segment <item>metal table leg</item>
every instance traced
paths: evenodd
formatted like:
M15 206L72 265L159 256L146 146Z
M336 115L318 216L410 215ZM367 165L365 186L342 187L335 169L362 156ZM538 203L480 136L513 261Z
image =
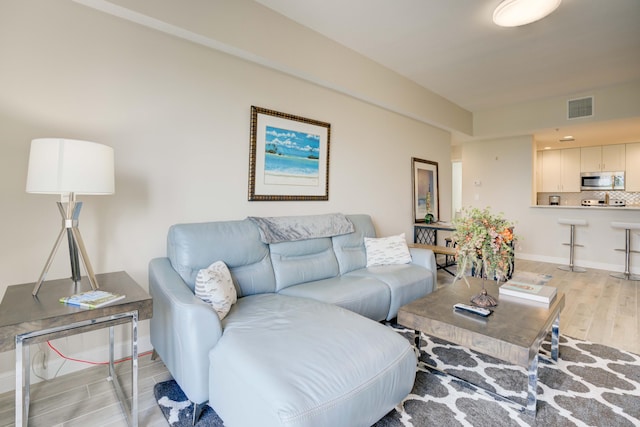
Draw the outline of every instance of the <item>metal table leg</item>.
M538 355L536 354L533 358L529 366L528 371L528 391L526 408L526 412L535 417L536 412L537 408L537 391L538 369Z
M109 327L109 378L112 382L122 408L127 417L128 424L132 427L138 427L138 360L137 333L138 313L134 312L131 317L132 334L131 338L132 352L132 369L131 373L132 387L132 395L131 404L127 405L128 401L115 371L114 356L114 326Z
M29 355L29 344L25 348L22 337L16 335L16 347L15 351L16 365L15 403L15 423L17 427L22 427L27 425L28 415L28 397L29 389L25 389L25 381L24 360L25 352L28 359ZM27 363L28 373L29 367L29 363ZM25 399L25 392L27 397Z
M114 328L113 323L109 326L109 378L112 382L122 408L126 414L128 423L132 427L138 427L138 310L96 319L90 319L48 329L16 335L15 339L16 369L15 406L15 426L24 427L28 424L30 397L30 356L29 345L31 339L54 335L62 331L67 331L96 324L113 322L126 317L131 318L132 371L131 375L132 383L132 394L131 405L127 405L128 400L125 395L115 372L114 351Z
M559 333L560 315L559 313L554 321L552 326L551 357L556 363L558 359L559 347Z

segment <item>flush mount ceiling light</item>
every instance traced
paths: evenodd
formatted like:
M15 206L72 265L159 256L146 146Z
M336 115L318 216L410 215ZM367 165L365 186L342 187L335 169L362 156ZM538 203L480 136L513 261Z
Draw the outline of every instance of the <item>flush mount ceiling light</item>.
M504 0L495 10L493 16L494 23L500 26L507 27L512 27L525 25L541 19L547 16L557 9L562 0Z

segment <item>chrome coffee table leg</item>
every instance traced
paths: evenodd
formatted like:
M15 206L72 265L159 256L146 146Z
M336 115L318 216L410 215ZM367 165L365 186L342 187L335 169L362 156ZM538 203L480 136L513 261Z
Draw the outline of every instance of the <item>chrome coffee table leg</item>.
M558 359L559 347L559 330L560 318L559 313L552 326L551 347L551 357L556 363Z
M524 408L527 413L535 417L537 406L537 391L538 369L538 355L536 354L533 358L529 366L528 371L528 391L526 407Z

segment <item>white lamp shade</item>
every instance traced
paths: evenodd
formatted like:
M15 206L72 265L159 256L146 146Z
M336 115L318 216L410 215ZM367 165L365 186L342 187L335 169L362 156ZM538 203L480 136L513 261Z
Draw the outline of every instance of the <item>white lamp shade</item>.
M493 16L493 20L495 24L505 27L512 27L525 25L541 19L549 15L559 7L561 0L504 0L495 10Z
M66 194L70 193L95 195L108 194L113 194L115 190L114 167L114 149L105 145L87 141L51 138L32 139L30 151L26 189L27 193L58 194Z

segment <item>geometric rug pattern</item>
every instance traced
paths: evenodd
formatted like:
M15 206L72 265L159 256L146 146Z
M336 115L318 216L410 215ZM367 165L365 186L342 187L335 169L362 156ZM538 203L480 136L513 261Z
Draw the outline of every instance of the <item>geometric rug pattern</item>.
M422 334L419 360L414 388L401 404L376 423L374 427L475 426L588 426L627 427L640 426L640 356L605 346L564 336L560 336L560 351L557 364L542 356L538 365L538 393L537 412L535 417L519 411L512 403L478 391L456 377L508 398L522 405L526 403L527 373L524 369L438 339L428 337ZM184 427L192 425L192 406L174 380L156 384L154 391L158 404L171 426ZM200 427L223 427L223 422L208 405L196 425ZM414 332L395 325L395 330L413 342ZM549 356L551 343L545 340L542 352ZM451 374L455 377L432 371L428 365Z
M414 389L403 403L400 411L394 410L377 423L375 427L398 426L428 426L433 425L458 426L640 426L640 356L609 347L564 336L560 336L560 353L557 363L549 361L551 342L544 341L542 353L546 355L538 360L538 395L536 418L521 412L505 401L477 392L455 378L432 372L426 365L430 365L512 400L522 405L526 405L527 373L525 369L447 342L422 335L420 358ZM414 331L398 328L409 340Z

